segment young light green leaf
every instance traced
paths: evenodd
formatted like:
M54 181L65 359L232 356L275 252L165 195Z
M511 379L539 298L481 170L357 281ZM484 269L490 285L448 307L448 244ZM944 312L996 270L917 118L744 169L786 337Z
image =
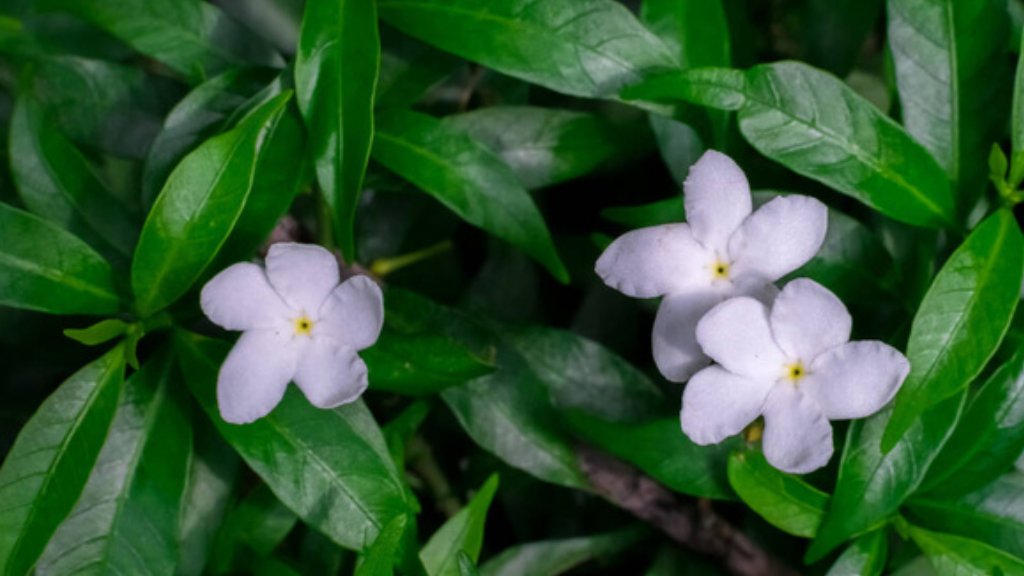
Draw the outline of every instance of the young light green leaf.
M29 572L57 528L78 500L102 447L115 412L122 386L125 363L123 347L118 346L71 376L48 398L23 428L0 469L0 535L0 568L4 574L25 574Z
M11 172L21 199L30 211L61 226L86 241L99 251L121 256L129 256L138 234L138 224L122 203L115 197L97 177L91 165L72 143L66 139L34 100L23 95L17 102L11 119L9 147L18 153L11 153Z
M797 477L780 472L767 462L762 453L754 451L734 452L729 458L728 469L729 483L740 499L772 525L787 533L807 538L814 538L825 512L829 496Z
M434 197L465 220L522 249L547 268L562 283L568 281L568 273L556 251L543 218L527 192L508 168L481 145L461 132L432 117L409 111L393 110L379 113L377 121L377 132L372 153L375 160Z
M509 548L481 565L479 571L482 576L516 576L528 574L532 576L558 576L588 562L611 558L642 540L650 532L643 528L634 527L607 533L556 540L547 540L519 545Z
M908 132L931 152L959 188L961 209L969 209L983 190L985 177L985 161L991 143L999 138L1005 128L1003 89L1008 78L1004 53L1008 34L1005 10L996 0L980 0L966 3L953 0L897 0L887 2L887 34L901 106L902 121Z
M887 529L882 528L864 535L853 541L831 566L826 576L880 576L885 569L888 551Z
M636 81L653 71L677 67L676 59L666 46L640 24L624 6L611 0L513 0L483 4L473 0L381 0L378 5L382 19L404 32L435 46L508 75L570 95L586 97L614 97L623 86Z
M229 349L225 343L182 333L176 336L176 346L187 383L221 434L281 500L305 522L319 530L344 548L363 550L394 516L406 514L409 510L402 481L391 460L382 435L366 406L360 401L331 410L318 410L292 388L271 414L249 425L239 426L228 424L220 418L215 393L218 370Z
M602 168L613 166L645 152L647 139L644 131L631 124L619 125L595 114L556 109L522 106L489 106L471 112L445 117L442 122L467 134L503 160L526 188L537 189L579 177Z
M883 438L882 449L888 451L923 411L964 388L977 376L997 349L1011 322L1019 300L1024 273L1024 238L1011 212L999 210L980 224L945 263L926 294L914 319L907 348L907 356L911 363L911 372L895 397L895 410Z
M923 550L929 561L939 575L975 575L979 576L1001 574L1007 576L1019 576L1024 574L1024 561L1005 552L972 539L911 527L910 536L919 547Z
M132 325L119 319L113 318L109 318L82 329L66 329L62 332L65 336L83 344L90 346L98 345L109 341L124 334L130 329Z
M121 306L110 264L81 240L58 226L0 202L0 305L8 306L58 314L112 314L118 312Z
M306 3L295 66L295 78L297 101L305 119L321 191L333 213L336 236L345 261L355 262L355 216L373 138L373 105L380 61L380 44L374 0L344 0Z
M465 507L443 525L433 534L420 552L420 557L430 576L461 576L458 559L459 553L466 553L474 562L478 557L482 546L487 513L498 486L498 476L495 474L490 477Z
M380 532L377 537L368 548L366 554L356 569L353 576L394 576L394 567L402 547L404 536L409 519L407 515L400 515L393 518Z
M893 412L891 407L864 420L854 421L848 431L836 485L828 510L807 553L807 561L817 561L851 537L869 530L887 520L922 482L931 464L950 435L962 411L967 390L963 390L958 394L933 407L920 416L887 454L881 451L880 440Z
M209 140L187 156L173 171L147 218L132 262L132 285L139 314L146 316L170 304L186 292L210 263L226 240L243 210L253 185L253 177L264 134L278 122L291 93L285 93L254 111L234 129Z
M952 435L935 461L921 491L932 497L945 498L961 495L982 487L994 477L1010 468L1024 450L1024 350L1020 350L994 373L971 400Z
M173 367L168 346L159 351L125 383L125 390L105 443L87 484L70 515L55 533L39 561L37 569L40 574L173 574L177 562L180 515L191 456L191 428L185 409L183 390L173 385L169 376Z
M949 182L930 153L897 124L835 77L798 62L781 62L756 66L744 73L738 70L706 68L655 78L624 93L626 98L683 99L714 108L739 111L737 116L741 133L761 153L800 174L819 181L897 220L917 226L955 226L955 210Z

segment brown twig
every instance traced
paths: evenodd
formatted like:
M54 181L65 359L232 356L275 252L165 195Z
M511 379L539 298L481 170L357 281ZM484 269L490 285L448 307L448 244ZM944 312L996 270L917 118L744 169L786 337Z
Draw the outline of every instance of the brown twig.
M734 574L741 576L797 576L799 573L764 551L745 535L719 516L706 500L695 501L686 499L667 489L628 464L588 446L578 448L582 470L598 493L612 503L655 527L680 544L694 551L712 556L720 560Z

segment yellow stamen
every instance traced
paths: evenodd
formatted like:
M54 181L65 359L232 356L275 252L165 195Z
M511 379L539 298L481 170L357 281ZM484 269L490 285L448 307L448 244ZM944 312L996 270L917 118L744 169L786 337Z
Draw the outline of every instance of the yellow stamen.
M303 335L308 336L310 335L314 325L313 321L308 316L304 315L294 320L294 331L295 335Z
M719 260L714 263L711 268L713 278L717 280L725 280L729 279L729 275L730 267L728 263Z
M790 364L785 367L785 378L795 384L807 374L807 371L800 361Z

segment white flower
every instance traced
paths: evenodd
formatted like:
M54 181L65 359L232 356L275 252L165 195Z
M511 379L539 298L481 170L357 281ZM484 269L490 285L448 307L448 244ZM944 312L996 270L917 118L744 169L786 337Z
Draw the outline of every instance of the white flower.
M796 195L775 198L751 214L752 205L749 185L743 172L730 158L718 152L708 151L694 164L684 185L684 203L688 222L644 228L627 233L612 243L597 261L596 271L608 285L630 296L642 298L664 296L655 320L652 343L655 362L663 375L671 381L682 382L708 363L695 338L695 327L703 315L716 304L732 296L748 295L770 302L778 291L772 283L810 260L823 244L827 227L827 208L814 198Z
M269 413L282 398L289 382L293 380L315 407L330 408L356 400L367 387L367 367L356 352L372 345L378 337L383 323L383 301L380 288L366 276L356 276L340 284L338 263L330 252L316 245L278 243L272 245L266 258L266 270L253 263L235 264L222 271L205 285L201 293L201 305L204 312L213 322L227 329L244 331L222 366L218 376L217 395L221 414L225 421L239 424L253 421Z
M893 397L909 372L910 364L899 351L879 341L849 341L852 320L846 308L834 294L812 280L798 278L785 286L771 307L749 297L733 298L716 306L697 324L696 337L705 352L717 363L693 375L684 392L681 416L682 431L697 444L712 444L738 433L763 413L764 419L763 449L767 460L778 469L793 473L806 473L826 465L833 452L831 420L862 418L877 412Z

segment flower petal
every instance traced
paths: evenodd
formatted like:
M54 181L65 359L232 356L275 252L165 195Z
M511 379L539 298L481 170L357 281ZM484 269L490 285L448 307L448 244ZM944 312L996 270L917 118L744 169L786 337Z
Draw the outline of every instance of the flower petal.
M272 330L251 330L243 333L224 361L218 376L217 395L221 415L226 422L237 424L249 423L268 414L281 400L288 384L294 375L301 348L288 337Z
M726 301L712 308L697 324L696 337L704 352L728 371L750 378L773 382L781 376L786 359L772 337L768 319L768 309L764 304L750 297L738 297Z
M311 315L316 313L332 290L337 286L340 279L337 260L329 251L317 245L292 243L275 243L270 247L266 260L266 270L270 283L286 303L296 311Z
M219 273L203 286L200 296L201 309L211 321L229 330L247 330L261 328L276 328L286 321L289 313L286 305L270 285L262 268L253 263L239 263L228 267Z
M693 237L688 224L669 224L635 230L627 233L613 241L596 262L596 272L608 286L632 297L649 298L686 290L695 285L711 285L711 272L704 270L714 261L714 255L703 248Z
M759 275L770 281L774 281L805 264L818 252L824 241L827 228L827 208L822 202L806 196L792 195L777 197L760 208L746 219L729 241L729 253L736 274L751 273Z
M347 280L332 291L318 313L318 320L313 332L318 336L322 334L328 337L338 344L359 350L371 346L377 339L382 328L384 316L383 297L379 286L367 276L359 275Z
M829 419L850 419L866 417L880 410L891 400L909 373L910 365L905 356L893 347L878 341L854 341L834 348L817 357L812 363L803 388L816 399Z
M751 213L752 203L749 185L744 173L730 157L713 150L707 150L691 168L684 185L684 200L687 222L691 225L695 238L708 249L725 257L729 239L745 219Z
M771 310L770 321L773 335L780 348L792 359L800 359L807 364L824 351L849 341L852 324L852 319L844 304L830 291L812 280L801 278L788 283L777 297Z
M761 414L767 396L772 384L735 375L718 366L711 366L696 373L685 388L682 401L681 422L683 432L694 442L701 445L714 444L740 432Z
M694 291L666 296L660 304L654 324L652 335L652 349L656 365L663 376L671 382L684 382L709 363L709 359L702 350L696 339L696 329L698 322L706 312L721 300L721 296L712 289L700 291Z
M365 364L353 348L342 346L328 339L314 337L300 361L295 379L296 383L305 394L311 404L320 408L331 408L354 401L365 391L368 385L367 368Z
M788 384L782 384L774 387L764 406L765 428L763 438L763 451L768 462L778 469L792 474L804 474L822 467L827 464L834 451L831 425L815 401L806 394Z

